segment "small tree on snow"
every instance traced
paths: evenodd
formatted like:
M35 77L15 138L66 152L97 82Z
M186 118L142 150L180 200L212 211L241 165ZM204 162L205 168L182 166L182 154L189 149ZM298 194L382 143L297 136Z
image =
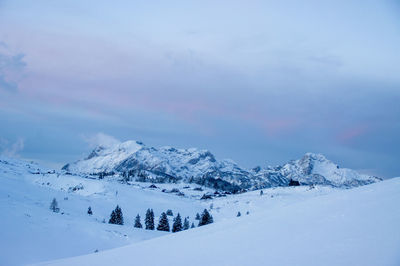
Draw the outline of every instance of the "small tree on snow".
M169 232L170 231L169 222L167 216L165 212L163 212L160 217L159 223L157 227L157 230L161 231L165 231Z
M166 212L167 215L169 216L173 216L173 213L171 209L168 209Z
M194 222L192 222L191 227L191 228L195 228L195 226Z
M240 217L241 216L241 212L240 211L237 213L237 217Z
M113 210L110 216L109 223L110 224L116 224L116 220L117 220L115 212L115 210Z
M110 216L109 222L110 224L114 224L123 225L124 223L123 216L121 208L117 205L115 209L116 210L113 210Z
M198 212L195 217L196 220L200 220L200 216Z
M134 227L137 228L142 228L142 225L140 220L140 216L138 213L135 219Z
M122 225L124 224L123 216L121 208L117 205L115 211L117 219L117 224Z
M91 208L89 205L87 212L88 215L92 215L93 213Z
M207 225L208 224L213 223L213 218L209 212L208 213L207 209L204 209L204 210L201 217L199 222L199 226Z
M179 213L178 213L176 217L174 219L172 228L172 232L177 232L182 231L183 228L182 223L181 217ZM185 219L186 221L186 218Z
M50 205L50 210L52 210L54 212L59 212L58 203L56 199L57 198L53 198L53 199Z
M260 196L263 196L264 193L262 189L260 192Z
M183 230L188 230L190 226L189 219L188 221L188 217L185 217L183 225Z
M152 209L148 209L146 212L145 219L145 229L148 230L153 230L155 229L154 220L154 213Z

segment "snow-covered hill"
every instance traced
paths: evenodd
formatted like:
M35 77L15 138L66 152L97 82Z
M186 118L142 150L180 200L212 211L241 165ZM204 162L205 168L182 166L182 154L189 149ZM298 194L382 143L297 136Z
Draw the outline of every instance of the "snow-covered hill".
M170 147L155 148L145 146L142 142L128 141L105 148L100 146L93 150L87 158L64 166L63 170L77 174L96 175L102 177L115 174L121 175L127 180L157 183L175 183L182 182L203 185L214 189L233 192L239 191L281 186L288 186L290 180L295 180L304 185L318 184L339 187L353 187L372 183L382 180L377 177L362 175L353 170L340 168L322 155L309 153L299 160L290 162L282 166L265 168L258 167L250 170L241 167L231 160L218 161L209 150L187 149L178 149Z
M400 266L400 231L398 227L400 223L400 178L396 178L350 190L343 190L284 206L277 206L249 215L227 220L207 226L162 237L124 247L89 255L39 264L56 266L73 265L113 265L117 266L138 264L139 265L244 265L300 265L350 266L354 265L373 266ZM271 198L263 197L266 202Z
M13 266L72 256L87 254L95 251L109 249L164 235L164 232L137 229L133 228L133 222L136 215L140 213L142 220L148 207L153 209L157 220L161 212L171 209L175 214L179 212L183 217L190 216L190 221L194 222L194 215L205 208L204 203L198 200L199 195L193 198L178 196L172 193L162 193L161 188L153 189L133 184L128 186L111 180L94 180L72 175L65 175L44 169L36 164L8 158L0 157L0 265ZM125 222L124 226L111 225L107 223L111 212L119 204L122 209ZM53 198L56 198L60 212L56 213L50 211L49 206ZM87 212L89 205L93 211L93 215L89 216Z

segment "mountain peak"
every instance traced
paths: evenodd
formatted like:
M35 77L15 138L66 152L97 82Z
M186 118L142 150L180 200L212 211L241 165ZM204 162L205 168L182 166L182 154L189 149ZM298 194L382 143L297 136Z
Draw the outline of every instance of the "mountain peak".
M319 153L314 153L308 152L301 158L306 160L307 159L321 161L328 161L328 160L324 155Z
M85 159L66 165L63 169L69 171L79 173L101 175L112 173L118 173L128 179L146 182L188 182L223 190L238 191L244 189L251 189L276 186L286 186L294 179L304 185L314 184L327 185L338 187L350 187L379 181L375 178L361 175L350 169L341 169L334 163L329 161L323 154L307 153L300 159L292 161L282 166L265 168L260 167L250 170L242 168L230 159L217 160L210 151L193 148L185 149L179 149L169 146L159 148L147 147L141 142L135 141L126 141L106 148L99 146Z

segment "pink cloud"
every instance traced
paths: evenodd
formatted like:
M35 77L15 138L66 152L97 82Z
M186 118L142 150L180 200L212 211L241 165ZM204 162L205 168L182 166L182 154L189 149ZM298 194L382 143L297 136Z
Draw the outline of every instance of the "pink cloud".
M290 133L294 131L296 127L301 123L297 118L277 117L269 116L265 115L261 112L257 111L245 113L241 115L243 120L250 122L257 127L262 129L265 134L269 137L276 137L280 135Z
M345 143L350 142L354 140L360 136L365 134L369 129L370 128L366 125L357 125L359 126L352 127L345 130L336 135L336 140L342 143Z

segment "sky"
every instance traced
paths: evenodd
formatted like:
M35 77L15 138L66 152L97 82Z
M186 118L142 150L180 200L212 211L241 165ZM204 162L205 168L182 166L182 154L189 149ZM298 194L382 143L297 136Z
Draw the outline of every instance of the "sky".
M210 150L218 159L231 158L243 167L277 165L300 157L307 152L321 153L341 166L386 178L400 175L400 2L395 0L337 1L150 1L64 1L40 0L36 1L0 0L0 154L33 160L57 168L87 154L94 145L104 142L139 140L150 146L196 147Z

